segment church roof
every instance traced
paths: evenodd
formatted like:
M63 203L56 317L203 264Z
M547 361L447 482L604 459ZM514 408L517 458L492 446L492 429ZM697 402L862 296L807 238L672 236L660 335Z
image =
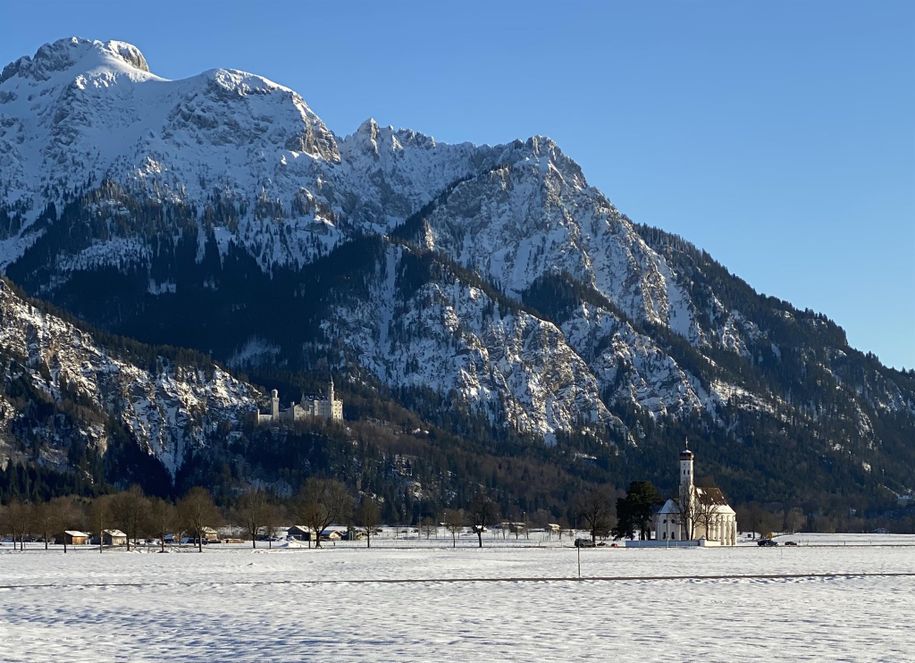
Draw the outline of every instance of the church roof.
M679 514L679 510L676 504L673 499L668 499L657 513L661 515Z
M721 490L716 487L698 487L696 490L697 496L700 502L704 504L708 504L727 505L727 501Z
M702 504L711 504L715 506L714 513L736 515L736 513L729 505L726 498L718 487L707 487L705 488L697 488L697 497Z
M697 499L703 504L713 504L716 508L713 510L718 513L727 515L735 513L731 507L729 506L725 497L720 489L716 487L695 488ZM681 512L675 499L669 498L657 512L658 515L675 515Z

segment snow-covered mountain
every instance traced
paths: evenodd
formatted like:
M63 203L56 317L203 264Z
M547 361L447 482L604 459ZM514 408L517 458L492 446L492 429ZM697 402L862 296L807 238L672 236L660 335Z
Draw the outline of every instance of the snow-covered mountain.
M497 146L447 145L413 131L380 127L371 119L346 138L335 135L294 91L251 73L218 69L176 82L157 77L134 45L72 38L49 44L5 67L0 78L0 269L29 291L115 332L207 350L236 368L306 370L323 361L396 390L430 390L461 404L490 422L554 441L558 435L586 433L619 448L641 448L670 423L738 444L760 443L760 431L783 438L789 421L811 441L811 454L870 472L915 426L915 386L911 375L886 368L848 347L843 331L824 317L758 294L703 253L678 238L634 224L587 182L580 168L548 138L534 137Z
M6 67L0 79L2 177L0 193L8 220L0 267L14 262L42 229L35 224L50 203L59 210L76 195L97 189L105 180L119 184L128 194L150 202L178 204L194 209L198 220L210 219L222 253L229 243L243 247L267 270L279 265L302 265L356 234L390 231L455 182L464 179L429 220L428 246L477 271L516 297L546 270L563 270L597 288L631 316L670 325L685 336L700 336L683 292L664 263L599 192L588 186L579 168L549 139L536 138L503 146L442 145L419 133L380 128L370 119L348 138L337 139L296 93L264 78L238 71L214 70L182 81L167 81L152 74L138 48L119 42L90 42L71 38L50 44ZM127 227L121 237L97 238L63 264L65 270L122 261L126 250L140 263L149 260L149 249L137 241L137 227ZM99 214L116 215L118 210L99 210Z
M255 410L259 392L215 365L190 365L162 356L133 357L129 348L110 347L97 341L92 334L28 302L14 292L6 282L0 281L0 454L4 467L9 460L26 459L52 466L67 466L86 449L104 456L113 437L119 433L160 462L172 476L190 453L197 451L218 434L236 427ZM151 366L138 365L144 360Z

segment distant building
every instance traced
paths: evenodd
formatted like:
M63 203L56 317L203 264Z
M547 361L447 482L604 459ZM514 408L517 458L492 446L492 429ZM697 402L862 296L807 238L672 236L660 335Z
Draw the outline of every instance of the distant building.
M321 419L335 421L343 421L343 400L335 398L334 384L332 378L329 382L326 399L314 398L308 399L303 395L299 403L291 403L289 408L281 410L277 389L271 391L271 409L269 413L258 412L256 416L256 424L261 425L288 422L303 421L309 419Z
M102 532L102 544L104 545L113 546L126 545L127 541L127 535L119 529L104 529Z
M90 535L84 532L75 530L66 530L55 537L55 544L72 545L84 545L89 541Z
M721 490L717 488L697 488L694 484L694 455L687 446L679 455L680 477L680 487L678 496L667 500L656 515L655 526L656 541L668 541L703 540L721 545L735 545L737 536L736 512L729 506Z
M306 541L311 540L311 535L312 533L310 528L304 525L294 525L287 529L287 537L290 538L302 541Z
M214 528L205 526L201 530L202 538L205 542L210 543L220 542L220 537L218 531Z

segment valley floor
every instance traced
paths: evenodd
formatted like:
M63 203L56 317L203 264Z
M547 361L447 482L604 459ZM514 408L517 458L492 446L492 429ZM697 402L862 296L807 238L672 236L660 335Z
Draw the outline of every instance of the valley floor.
M915 607L915 538L871 535L796 536L797 548L759 548L751 544L734 548L652 549L599 548L581 550L582 580L578 580L578 551L567 544L486 540L482 551L464 540L453 550L443 540L379 540L373 549L343 543L318 551L299 548L253 549L245 546L211 545L202 554L186 551L163 554L89 550L12 552L9 545L0 546L0 626L3 661L68 660L334 660L589 660L915 660L915 633L907 626Z

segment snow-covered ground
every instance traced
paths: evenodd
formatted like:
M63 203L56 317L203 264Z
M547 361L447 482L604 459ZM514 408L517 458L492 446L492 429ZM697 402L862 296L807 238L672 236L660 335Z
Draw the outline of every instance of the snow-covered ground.
M577 580L577 549L555 545L526 547L489 540L481 551L464 542L456 549L426 542L385 540L383 546L369 550L355 544L338 544L320 551L297 548L252 551L248 546L210 546L202 553L149 554L91 550L12 553L9 544L0 548L0 623L2 660L158 660L169 655L179 660L442 660L622 659L627 660L915 660L915 633L906 627L915 607L915 547L841 544L843 534L817 540L840 545L763 548L649 549L601 548L580 550L583 580ZM682 579L589 579L674 575ZM899 537L870 535L871 542L905 540ZM791 578L739 578L781 574Z

